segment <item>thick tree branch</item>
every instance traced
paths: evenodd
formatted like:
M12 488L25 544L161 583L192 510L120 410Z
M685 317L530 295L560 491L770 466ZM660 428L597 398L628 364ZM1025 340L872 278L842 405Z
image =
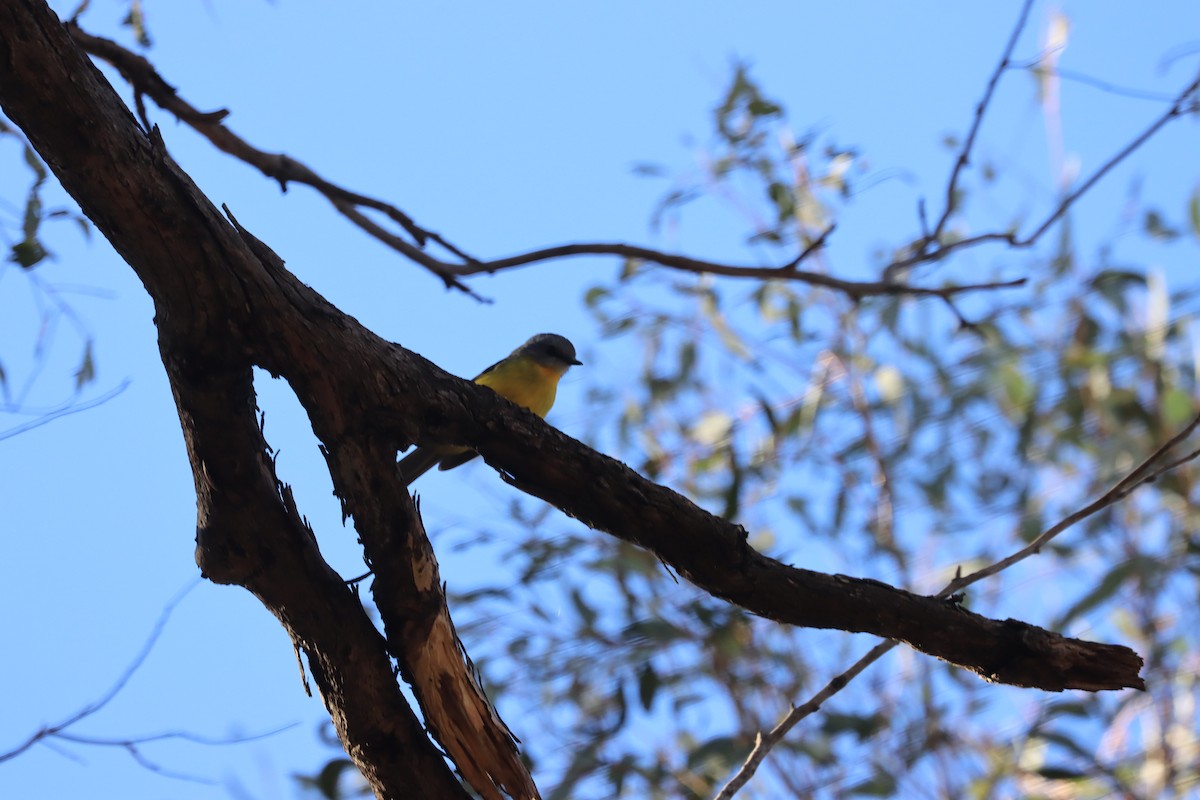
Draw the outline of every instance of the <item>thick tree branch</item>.
M388 648L420 704L428 728L472 787L486 800L501 800L501 791L515 798L538 798L538 791L516 747L516 740L488 700L451 620L437 560L416 506L395 466L396 451L356 424L356 407L344 404L344 387L336 380L326 386L328 367L323 360L303 359L290 347L280 361L279 370L305 386L301 394L310 398L314 431L326 445L323 449L344 514L352 518L375 578L371 590L385 627ZM248 247L260 261L265 272L288 278L281 259L237 222L232 220ZM295 366L307 362L311 368L306 371ZM359 353L359 362L370 355Z
M412 648L433 642L444 656L453 638L430 547L406 493L395 484L394 453L414 442L470 444L515 484L590 525L651 550L695 585L757 614L789 624L869 633L901 641L993 680L1051 690L1141 687L1140 658L1126 647L1072 640L1015 620L988 620L944 599L918 596L872 580L821 574L784 565L751 549L742 530L549 427L542 420L475 384L452 377L416 355L381 340L286 272L265 246L237 233L168 157L157 138L143 135L132 116L40 2L8 0L0 4L0 102L86 213L135 270L155 302L163 360L175 395L196 481L198 561L211 579L243 585L261 599L303 649L346 748L381 798L403 796L417 786L429 797L465 796L398 691L388 659L390 652L422 692L419 671L429 658ZM386 643L339 576L324 562L287 489L278 483L253 411L252 364L288 379L328 451L331 472L377 574L373 590L385 617ZM434 670L457 668L458 689L468 662L440 657ZM526 791L486 765L486 777L509 791ZM435 709L436 680L420 702ZM449 749L448 727L430 722Z
M286 286L267 290L261 281L270 279L233 229L168 158L157 140L147 138L101 75L77 48L43 2L0 2L0 103L83 209L137 273L155 302L161 350L179 412L198 492L197 559L205 573L216 582L239 583L259 597L308 656L309 665L346 750L380 797L409 797L416 786L428 797L465 798L466 794L404 700L391 667L385 643L353 593L321 557L311 531L303 523L287 489L278 482L256 419L247 338L266 335L279 320L272 315L273 293L287 298Z
M650 549L703 589L765 617L792 624L869 633L905 641L917 649L972 670L991 680L1055 690L1072 687L1093 689L1140 686L1138 657L1125 647L1073 641L1020 622L984 619L948 601L915 595L872 580L820 574L784 565L749 548L742 528L712 516L674 492L646 480L618 462L589 449L477 385L449 376L423 359L375 337L292 276L223 252L218 260L208 257L210 248L236 234L205 210L181 207L179 196L157 196L118 218L102 211L112 198L68 170L63 181L136 268L161 307L159 325L176 327L180 313L194 310L201 297L225 314L201 329L227 343L233 354L252 354L254 362L288 379L331 450L342 445L338 437L369 433L375 442L402 449L414 441L463 443L477 448L489 463L505 471L516 484L590 525ZM138 185L182 178L161 153L126 141L101 152L133 152L117 168L124 181ZM170 229L186 230L195 263L180 269L181 250L171 250L172 259L148 257L127 243ZM53 166L78 143L68 133L66 144L45 136L31 137ZM170 281L183 270L190 276L185 292ZM200 214L200 219L159 219L160 214ZM13 115L29 127L31 122L24 113ZM99 172L110 172L113 165L95 164ZM82 96L69 108L88 107Z

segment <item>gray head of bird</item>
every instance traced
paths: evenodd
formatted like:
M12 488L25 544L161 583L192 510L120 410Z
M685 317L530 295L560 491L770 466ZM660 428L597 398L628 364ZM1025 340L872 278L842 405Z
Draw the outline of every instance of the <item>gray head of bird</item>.
M513 352L512 356L528 356L541 365L558 368L564 371L573 365L579 365L583 363L577 359L575 348L569 340L560 335L548 333L542 333L533 336Z

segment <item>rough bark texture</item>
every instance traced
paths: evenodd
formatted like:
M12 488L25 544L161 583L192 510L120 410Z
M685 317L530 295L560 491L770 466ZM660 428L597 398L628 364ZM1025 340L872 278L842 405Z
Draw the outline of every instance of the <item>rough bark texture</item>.
M468 797L400 692L389 655L418 687L432 686L490 710L456 641L446 642L440 627L448 618L436 561L404 488L382 513L369 514L377 476L394 474L395 450L362 448L370 433L358 425L357 394L340 398L332 373L394 349L362 330L282 269L282 261L227 222L168 156L156 132L148 136L42 2L0 1L0 103L90 218L136 272L155 302L160 350L170 380L191 462L197 491L197 562L208 578L247 587L278 617L305 655L345 748L380 797ZM407 602L381 607L389 636L381 636L343 580L324 562L287 489L277 481L257 420L251 366L275 366L302 388L311 412L320 407L320 433L347 466L334 477L370 556L399 567L385 578ZM438 719L444 700L421 698L430 729L453 744L449 751L481 797L538 796L509 733L493 714L467 717L476 726L459 731L459 718ZM440 684L411 669L409 653L420 652L419 668L436 669ZM346 327L353 332L335 345L328 341Z
M305 654L340 737L379 797L467 797L398 690L389 655L414 687L432 731L476 791L485 797L537 795L506 728L484 698L454 635L435 559L411 498L395 474L395 452L413 443L469 443L513 483L594 527L650 549L684 577L715 595L780 623L863 632L894 639L995 681L1050 690L1141 687L1140 658L1126 647L1073 640L1021 622L988 620L949 602L915 595L875 581L812 572L779 563L749 548L744 531L571 439L481 387L452 377L413 353L378 338L294 278L270 250L224 218L170 159L157 133L146 134L44 4L30 0L0 0L0 103L86 213L138 275L154 301L162 358L169 375L195 477L198 503L197 561L210 580L247 587L276 615ZM256 419L251 369L255 364L286 379L306 409L325 450L333 482L376 574L372 590L387 632L381 637L341 578L324 562L287 489L278 482Z

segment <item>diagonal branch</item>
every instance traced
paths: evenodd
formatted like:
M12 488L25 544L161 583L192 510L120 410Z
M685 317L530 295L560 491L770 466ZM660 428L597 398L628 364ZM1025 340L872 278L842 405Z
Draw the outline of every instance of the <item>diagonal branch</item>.
M502 800L502 793L519 800L534 800L540 795L521 756L515 738L489 700L452 622L437 559L416 505L395 467L396 448L347 422L358 418L356 407L337 408L346 394L335 389L327 394L324 405L313 405L314 431L326 445L321 447L345 515L351 517L375 579L370 588L384 625L387 648L420 705L426 726L465 778L484 800ZM238 223L226 208L226 214L266 272L287 276L282 259ZM296 376L306 359L294 353L286 372ZM319 374L304 377L305 386L322 379Z
M1141 684L1139 658L1125 647L1074 642L1020 622L988 620L942 600L918 596L872 580L826 575L781 564L748 547L744 530L707 513L683 497L562 434L483 387L451 377L415 355L379 339L279 266L254 256L153 140L148 144L127 126L113 143L97 137L99 111L88 111L78 96L73 115L56 107L52 126L34 130L23 107L11 113L55 166L72 161L61 153L86 144L88 152L74 159L88 168L59 174L65 186L129 261L159 306L164 356L183 412L204 507L241 523L203 526L207 573L248 585L278 614L295 603L299 575L329 593L345 588L322 561L290 567L286 583L276 567L259 577L251 557L266 545L260 533L251 551L227 565L244 530L277 526L290 554L309 537L291 503L269 505L265 496L252 503L251 484L261 493L277 483L258 463L261 435L240 399L249 389L248 359L289 381L330 451L365 430L373 442L400 449L415 441L471 445L521 487L592 526L651 550L704 590L762 616L789 624L870 633L907 642L917 649L997 681L1054 690L1070 687L1099 689ZM312 661L314 651L332 660L336 639L323 639L316 649L308 637L343 635L317 626L298 637ZM1067 642L1080 646L1071 662L1047 667L1047 655ZM108 188L102 178L126 188L135 177L141 197ZM123 108L113 112L113 133L133 120ZM18 93L21 81L0 82L5 92ZM372 461L361 479L379 481ZM217 244L201 249L194 244L201 235ZM347 694L340 702L358 703L362 694ZM328 661L323 669L345 668L341 661ZM179 241L165 238L162 231L178 231ZM115 202L131 202L132 208L108 208Z
M996 574L1036 553L1051 540L1075 525L1122 500L1138 488L1154 481L1163 474L1200 456L1200 449L1167 461L1166 456L1188 437L1200 424L1199 415L1191 423L1157 449L1140 464L1094 501L1071 513L1039 535L1028 545L1009 556L965 577L957 577L935 596L946 597L982 579ZM753 749L736 773L713 799L730 800L754 775L769 753L787 734L800 721L818 711L825 702L839 692L868 667L899 644L894 640L887 640L878 644L804 703L793 707L769 732L757 734Z

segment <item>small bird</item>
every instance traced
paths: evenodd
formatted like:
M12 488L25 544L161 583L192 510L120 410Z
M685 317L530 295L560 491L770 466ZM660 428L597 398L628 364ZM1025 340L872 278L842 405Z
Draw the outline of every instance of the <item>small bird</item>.
M583 364L577 359L574 346L567 338L556 334L543 333L533 336L505 358L489 367L473 380L486 387L543 418L554 405L558 381L571 366ZM407 486L435 465L441 470L452 469L476 457L477 453L470 448L451 446L419 447L398 462L401 477Z

